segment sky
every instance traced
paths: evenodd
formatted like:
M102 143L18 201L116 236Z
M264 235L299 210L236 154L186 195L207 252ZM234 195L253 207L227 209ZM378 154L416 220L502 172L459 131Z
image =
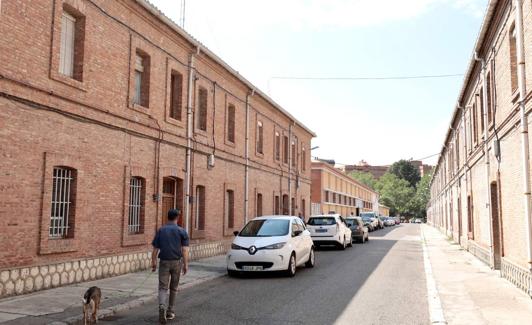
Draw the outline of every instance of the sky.
M461 74L466 73L488 0L267 0L187 0L185 8L185 30L317 134L311 145L320 147L312 151L312 157L333 159L339 164L353 164L363 160L373 165L388 165L400 159L419 159L439 153L463 82L463 76L444 78L393 80L320 80L282 79L278 77L343 78L368 78ZM182 0L150 0L175 22L180 23ZM429 164L436 164L437 155L423 161Z

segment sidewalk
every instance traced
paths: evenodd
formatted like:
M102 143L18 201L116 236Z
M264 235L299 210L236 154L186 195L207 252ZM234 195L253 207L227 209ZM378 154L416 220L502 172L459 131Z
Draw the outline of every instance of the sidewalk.
M436 229L423 224L421 229L423 234L437 288L440 298L444 316L447 324L465 324L469 325L478 324L532 324L532 300L528 296L499 275L499 271L492 270L487 266L457 244L450 241Z
M0 323L29 325L36 324L77 324L82 318L82 298L85 290L91 286L99 286L102 291L102 303L99 313L100 317L109 316L118 311L134 308L148 302L155 300L157 296L158 277L156 272L146 271L130 274L46 290L26 295L11 297L0 300ZM224 275L226 271L225 255L195 261L190 263L188 273L181 277L179 288L181 290Z

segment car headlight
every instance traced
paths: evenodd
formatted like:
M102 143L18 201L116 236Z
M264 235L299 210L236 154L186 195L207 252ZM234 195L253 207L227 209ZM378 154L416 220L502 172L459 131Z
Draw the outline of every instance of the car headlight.
M231 249L236 250L245 250L246 248L240 246L233 243L232 245L231 243Z
M263 247L265 249L279 249L283 248L286 243L287 242L280 242L282 243L278 243L270 245Z

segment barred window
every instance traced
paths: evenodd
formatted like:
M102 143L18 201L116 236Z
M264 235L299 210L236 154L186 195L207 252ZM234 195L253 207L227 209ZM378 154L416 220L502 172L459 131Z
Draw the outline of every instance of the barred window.
M133 234L143 233L144 229L144 214L145 192L145 182L143 178L139 177L132 177L130 180L129 210L128 227L129 233L135 233Z
M54 167L53 170L52 195L51 206L51 216L49 232L49 236L53 238L72 238L74 235L74 216L75 208L76 170L66 167Z
M208 93L206 88L200 87L199 90L199 103L197 113L197 128L203 131L207 131L207 113L208 97Z

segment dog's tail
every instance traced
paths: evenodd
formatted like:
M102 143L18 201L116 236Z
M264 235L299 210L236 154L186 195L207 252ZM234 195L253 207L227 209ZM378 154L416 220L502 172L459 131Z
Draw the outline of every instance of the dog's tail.
M84 302L85 304L89 304L91 299L92 293L92 289L91 291L90 289L86 291L84 295Z

